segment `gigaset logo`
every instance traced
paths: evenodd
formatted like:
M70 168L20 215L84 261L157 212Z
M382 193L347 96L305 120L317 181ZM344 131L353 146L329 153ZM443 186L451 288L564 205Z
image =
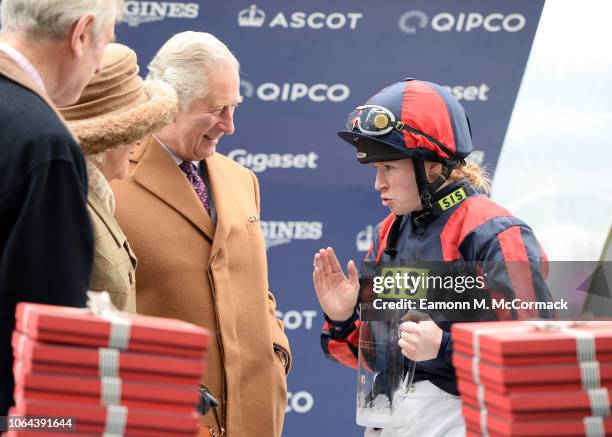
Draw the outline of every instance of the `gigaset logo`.
M319 156L314 152L293 154L287 153L282 154L278 153L250 153L244 149L235 149L229 152L227 156L242 165L257 173L263 172L269 169L314 169L318 168L318 160Z

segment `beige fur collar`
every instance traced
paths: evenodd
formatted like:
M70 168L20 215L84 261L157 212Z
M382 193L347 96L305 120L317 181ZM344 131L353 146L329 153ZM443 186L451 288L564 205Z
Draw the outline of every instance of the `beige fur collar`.
M94 196L97 200L96 203L103 205L105 210L112 216L114 216L115 206L115 197L110 185L104 176L95 164L90 159L86 159L88 182L88 196L90 197Z

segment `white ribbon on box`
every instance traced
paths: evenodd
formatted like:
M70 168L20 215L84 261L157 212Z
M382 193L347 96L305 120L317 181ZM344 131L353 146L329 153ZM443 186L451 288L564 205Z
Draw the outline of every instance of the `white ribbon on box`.
M541 330L545 330L561 332L573 336L576 340L576 351L581 373L581 379L583 390L586 391L589 398L591 410L591 416L584 417L583 421L586 437L605 437L605 430L603 417L609 417L611 414L608 389L600 386L601 382L600 365L596 358L596 343L594 334L586 330L574 329L581 326L590 326L589 322L579 321L534 321L529 322Z
M583 422L585 430L585 436L590 437L606 437L604 425L602 417L596 417L590 416L584 418Z
M484 387L481 382L479 373L480 353L480 336L484 334L489 334L499 332L501 328L493 326L490 328L474 331L473 339L472 343L474 356L472 358L472 376L474 381L477 386L477 398L480 410L480 421L481 433L483 437L489 437L487 422L487 418L488 412L485 404ZM525 332L525 326L518 325L513 330Z
M128 412L128 408L124 406L113 405L107 407L107 412L106 416L105 427L103 437L121 437L124 435Z
M111 326L108 348L123 350L127 349L129 343L131 330L131 320L123 315L112 303L109 294L105 291L99 292L87 291L88 298L87 305L93 315L104 319L110 322Z
M121 378L115 377L101 377L101 403L108 406L113 405L119 405L121 402L122 386L122 382Z
M110 322L111 326L109 338L108 348L98 348L99 356L99 373L101 384L100 400L103 405L112 406L116 406L120 404L122 396L122 382L119 376L119 364L120 350L125 350L129 344L131 329L131 320L123 316L119 310L113 306L109 295L106 291L100 292L87 291L88 299L87 304L92 314Z
M596 347L595 338L592 332L573 328L581 326L589 326L589 323L581 321L528 321L524 323L534 326L537 330L561 332L573 336L576 340L576 353L581 372L581 380L583 388L587 393L589 397L592 415L583 419L586 437L605 437L603 418L611 415L608 389L600 387L600 372L599 363L596 359ZM479 373L480 353L480 335L499 332L499 328L492 328L475 331L473 340L472 377L478 388L477 395L480 408L480 417L481 433L484 437L488 437L487 420L487 411L485 403L484 388L481 382ZM524 331L524 325L516 331Z

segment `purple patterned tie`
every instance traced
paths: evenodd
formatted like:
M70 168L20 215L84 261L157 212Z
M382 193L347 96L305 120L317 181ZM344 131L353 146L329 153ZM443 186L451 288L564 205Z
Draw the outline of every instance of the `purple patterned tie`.
M209 199L207 189L202 179L198 174L195 167L192 162L183 161L179 166L186 174L187 178L192 185L205 208L209 215L210 213Z

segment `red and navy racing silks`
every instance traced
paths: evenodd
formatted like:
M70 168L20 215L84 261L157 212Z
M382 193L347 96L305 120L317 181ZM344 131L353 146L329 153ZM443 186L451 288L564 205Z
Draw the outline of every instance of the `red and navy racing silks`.
M425 216L415 213L398 218L392 214L378 224L374 233L377 237L364 260L378 263L436 261L454 262L459 261L485 263L495 266L493 278L489 278L487 291L493 299L551 302L552 298L545 282L548 269L547 259L531 228L485 196L478 193L463 180L451 184L436 192L431 204L438 205L451 194L461 190L465 195L455 196L454 204L445 209L439 206L428 212ZM349 320L341 322L331 321L326 315L321 337L321 345L327 357L349 367L356 368L358 350L360 321L357 309ZM451 363L452 345L449 322L436 322L444 332L438 355L435 359L418 362L416 366L415 380L429 380L438 387L452 394L458 394L454 369ZM535 318L554 318L554 310L540 309L497 309L494 315L498 320L517 320ZM397 251L386 251L391 240L395 240L393 232L398 233L395 245Z

